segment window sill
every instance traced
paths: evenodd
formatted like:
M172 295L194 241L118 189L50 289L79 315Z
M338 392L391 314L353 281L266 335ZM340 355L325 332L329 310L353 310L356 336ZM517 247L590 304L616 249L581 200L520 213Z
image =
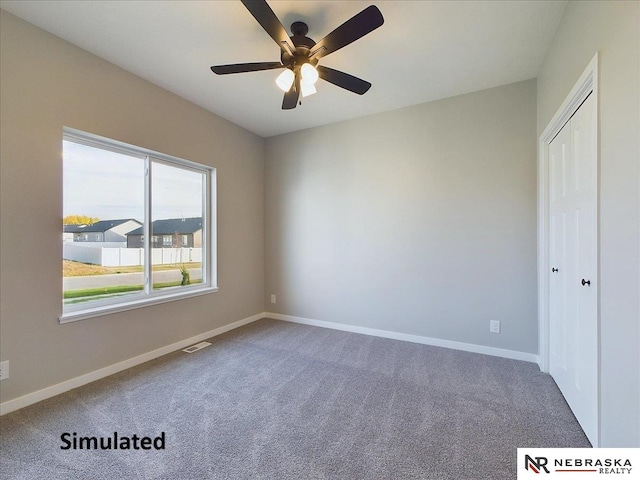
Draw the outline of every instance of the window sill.
M156 305L182 299L213 293L218 291L218 287L202 287L204 288L191 289L188 291L177 292L172 294L166 294L155 296L147 296L143 298L138 298L116 304L96 306L68 312L62 314L59 318L60 324L63 324L87 319L131 310L153 305Z

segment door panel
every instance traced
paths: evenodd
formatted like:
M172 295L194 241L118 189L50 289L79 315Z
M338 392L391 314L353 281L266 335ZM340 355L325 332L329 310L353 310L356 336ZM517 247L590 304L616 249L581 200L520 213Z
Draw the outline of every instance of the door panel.
M549 145L550 178L550 259L552 270L550 274L550 372L593 445L597 443L597 394L598 382L597 362L598 358L597 341L597 215L596 155L593 122L595 121L593 99L589 97Z
M571 310L575 303L571 301L572 290L567 283L567 279L574 276L569 248L572 242L571 215L571 198L568 198L567 177L572 175L569 171L571 152L571 145L570 128L566 125L550 144L550 166L551 182L550 222L553 226L550 232L550 259L552 267L550 283L550 372L558 384L567 383L567 375L571 346L569 340L569 319L576 316Z
M597 340L598 336L597 293L598 289L597 260L597 173L596 140L593 135L595 119L593 98L589 97L571 120L573 148L578 169L576 175L579 187L577 192L580 206L577 228L577 235L579 242L577 250L578 280L577 318L579 323L576 333L578 337L577 344L579 349L577 361L579 367L576 379L576 389L588 400L581 403L581 416L589 421L583 427L588 436L597 432L598 350ZM583 279L589 283L582 284Z

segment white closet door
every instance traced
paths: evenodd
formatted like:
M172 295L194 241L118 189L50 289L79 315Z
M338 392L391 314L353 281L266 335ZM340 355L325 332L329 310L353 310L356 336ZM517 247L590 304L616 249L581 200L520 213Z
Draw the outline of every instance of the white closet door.
M597 397L598 385L597 314L597 190L596 153L593 123L595 120L593 98L589 97L549 145L550 173L550 258L551 265L550 279L550 372L592 444L597 444L598 422Z

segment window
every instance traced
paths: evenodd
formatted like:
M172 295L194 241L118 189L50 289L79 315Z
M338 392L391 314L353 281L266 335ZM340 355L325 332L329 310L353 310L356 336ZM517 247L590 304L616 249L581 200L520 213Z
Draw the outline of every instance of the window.
M84 241L95 238L102 242L68 243L63 243L63 312L60 322L65 322L216 291L215 252L215 169L209 167L108 139L65 128L63 137L64 207L64 224L76 223ZM89 232L99 230L98 234L81 233L83 227Z

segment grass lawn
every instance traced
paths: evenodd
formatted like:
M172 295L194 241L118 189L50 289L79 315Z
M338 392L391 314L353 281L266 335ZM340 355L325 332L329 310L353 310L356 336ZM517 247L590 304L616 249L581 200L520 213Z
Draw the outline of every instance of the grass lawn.
M143 285L112 285L104 287L91 288L76 290L67 290L62 293L65 300L65 304L74 303L95 299L104 298L143 290ZM140 273L144 271L142 266L110 267L106 267L67 260L63 260L63 277L79 277L112 274ZM177 271L183 266L189 269L197 268L201 268L202 264L199 262L186 262L188 263L158 265L154 265L152 269L156 272L162 270L167 271L172 270ZM153 285L154 289L181 286L181 280L162 283L156 281ZM189 283L194 284L201 283L202 279L194 279Z
M76 303L89 300L96 298L105 298L121 294L143 290L143 285L125 285L123 286L116 286L97 288L79 290L63 291L63 297L66 301L65 304ZM174 281L176 282L156 283L153 284L153 288L156 289L181 286L181 281ZM203 281L199 279L190 283L191 285L200 283Z
M143 266L132 266L110 267L106 267L67 260L63 260L63 277L85 276L96 275L143 272ZM154 271L165 270L174 270L179 269L183 265L187 268L201 268L201 262L189 262L182 264L153 265Z

